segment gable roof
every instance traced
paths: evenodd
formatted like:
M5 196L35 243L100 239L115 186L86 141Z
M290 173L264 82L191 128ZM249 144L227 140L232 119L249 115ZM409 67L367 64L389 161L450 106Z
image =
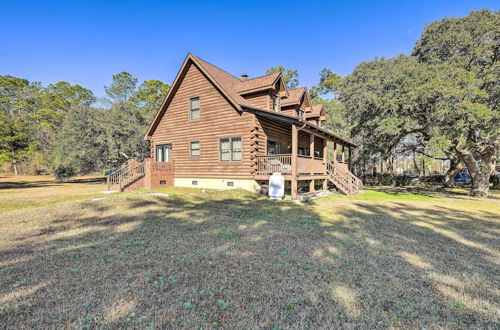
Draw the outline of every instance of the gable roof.
M283 98L281 102L282 106L287 106L291 105L300 104L300 101L303 95L307 92L307 88L305 87L299 87L301 88L291 89L293 90L288 90L288 96L287 98Z
M254 78L243 81L240 80L238 87L238 93L246 94L250 92L254 92L266 88L273 87L275 83L280 77L281 73L277 72L272 74Z
M322 104L314 104L316 105L312 105L312 111L306 114L306 118L312 118L321 116L322 112L324 108L324 105Z
M273 88L278 81L284 88L284 93L282 101L282 105L286 105L299 104L303 96L309 101L309 96L305 87L303 87L291 90L287 90L281 73L275 73L243 81L221 69L189 53L186 57L181 67L174 80L170 89L147 131L144 138L146 139L151 136L154 132L182 81L184 75L187 71L190 64L194 64L223 95L234 108L239 111L256 110L270 112L270 111L256 108L248 104L247 100L241 96L245 94L249 91L253 92L267 88ZM336 138L340 138L318 127L315 128ZM319 107L323 108L323 105L318 105L307 108L318 111ZM278 116L291 117L281 113L274 113L275 116ZM355 146L351 143L341 139L343 142ZM300 121L297 117L295 121Z

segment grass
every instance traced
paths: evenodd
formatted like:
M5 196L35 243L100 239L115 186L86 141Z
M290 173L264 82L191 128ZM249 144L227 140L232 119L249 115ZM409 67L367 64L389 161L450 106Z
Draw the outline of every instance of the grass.
M417 191L384 187L369 190L355 197L334 195L305 204L290 201L274 202L243 191L213 191L170 187L158 191L170 194L166 198L137 192L100 195L105 185L93 182L57 184L47 178L37 181L27 177L18 183L12 178L0 178L0 325L9 328L50 328L61 327L94 328L280 328L497 328L500 321L499 247L500 227L500 195L490 199L472 199L462 191Z

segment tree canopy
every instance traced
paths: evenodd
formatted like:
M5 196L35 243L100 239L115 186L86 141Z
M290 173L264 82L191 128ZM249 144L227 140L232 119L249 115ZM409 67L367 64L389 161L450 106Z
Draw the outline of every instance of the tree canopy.
M346 107L352 135L361 145L360 161L366 162L375 157L387 157L398 145L411 144L421 152L433 156L454 153L464 162L471 173L473 182L471 191L472 195L489 195L488 182L500 145L500 114L498 106L500 85L499 59L500 55L500 16L498 12L483 10L462 18L445 19L428 25L417 43L411 56L402 55L391 59L379 58L361 64L339 84L340 100Z
M286 85L288 89L294 89L298 87L299 83L299 75L297 70L289 70L284 67L280 65L278 66L269 68L266 72L266 74L270 74L278 72L282 73L285 84Z

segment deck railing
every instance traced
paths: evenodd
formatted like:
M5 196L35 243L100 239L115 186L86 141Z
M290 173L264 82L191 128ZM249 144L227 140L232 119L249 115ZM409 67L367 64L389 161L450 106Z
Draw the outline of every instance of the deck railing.
M291 154L280 154L278 155L272 155L258 156L256 157L257 161L257 166L256 170L257 174L262 175L270 175L274 173L291 174L292 165L291 158Z
M304 175L325 174L326 169L322 158L319 158L302 155L298 155L297 162L297 170L298 174Z
M278 155L274 155L256 156L257 162L256 174L261 175L270 175L273 173L292 174L292 154L280 154ZM311 157L309 156L298 155L297 160L297 174L303 175L326 174L326 168L322 158Z

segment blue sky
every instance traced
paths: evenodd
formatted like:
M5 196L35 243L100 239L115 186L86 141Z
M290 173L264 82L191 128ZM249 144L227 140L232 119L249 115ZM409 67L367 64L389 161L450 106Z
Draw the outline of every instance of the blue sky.
M469 11L483 8L498 9L498 1L440 1L436 0L404 1L235 1L46 1L0 0L2 15L0 22L0 75L8 74L41 82L45 85L62 80L78 83L93 90L97 96L104 96L104 86L110 83L112 74L127 70L141 80L157 79L171 83L187 53L190 52L237 76L245 72L251 77L262 75L271 66L281 65L299 71L301 84L309 87L317 83L319 70L326 67L342 75L349 74L358 63L380 56L390 57L402 53L409 53L426 24L444 17L466 16Z

